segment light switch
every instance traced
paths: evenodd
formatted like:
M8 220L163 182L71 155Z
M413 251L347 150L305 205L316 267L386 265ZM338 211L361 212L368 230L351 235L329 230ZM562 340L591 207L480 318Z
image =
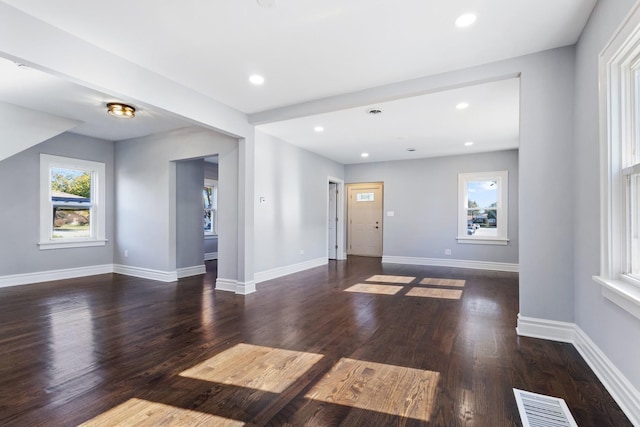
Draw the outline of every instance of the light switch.
M387 215L388 217L392 217L395 216L395 212L393 211L387 211Z

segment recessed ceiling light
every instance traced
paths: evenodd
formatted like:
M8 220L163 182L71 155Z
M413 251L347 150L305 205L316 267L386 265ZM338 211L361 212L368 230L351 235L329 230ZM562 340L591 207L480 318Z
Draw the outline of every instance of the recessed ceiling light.
M456 108L460 110L465 109L469 107L469 103L465 102L461 102L456 105Z
M249 77L249 80L252 84L257 85L261 85L263 84L265 80L264 77L263 77L259 75L253 75Z
M369 154L365 152L364 151L361 155L362 158L368 158L369 156Z
M322 132L324 131L324 127L322 126L315 126L314 129L315 132Z
M460 28L467 27L471 25L475 22L477 18L475 14L467 13L469 14L464 14L458 17L455 22L455 25Z
M475 143L472 141L468 141L463 144L466 146L471 146Z

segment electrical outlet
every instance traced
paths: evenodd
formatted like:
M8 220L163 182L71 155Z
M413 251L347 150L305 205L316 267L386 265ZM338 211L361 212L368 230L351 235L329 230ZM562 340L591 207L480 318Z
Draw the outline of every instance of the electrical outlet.
M451 255L452 253L451 249L445 249L444 253L446 254L444 255Z
M128 256L128 251L126 248L124 251L124 257L127 258Z

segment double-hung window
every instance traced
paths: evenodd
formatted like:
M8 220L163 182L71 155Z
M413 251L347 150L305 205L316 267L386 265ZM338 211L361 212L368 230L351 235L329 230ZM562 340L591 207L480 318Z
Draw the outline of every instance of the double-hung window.
M216 180L205 179L203 193L204 217L204 232L205 236L214 236L218 234L217 229L217 189L218 185Z
M640 224L640 20L640 8L636 7L625 24L614 36L600 56L600 113L601 149L601 273L593 278L601 285L603 296L640 318L640 246L639 242Z
M40 249L54 249L105 245L105 163L41 154L40 159L40 238L39 243Z
M486 244L499 245L507 245L508 241L507 231L508 217L508 171L495 171L493 172L469 173L461 173L458 177L458 195L459 199L458 218L458 234L457 239L458 243Z

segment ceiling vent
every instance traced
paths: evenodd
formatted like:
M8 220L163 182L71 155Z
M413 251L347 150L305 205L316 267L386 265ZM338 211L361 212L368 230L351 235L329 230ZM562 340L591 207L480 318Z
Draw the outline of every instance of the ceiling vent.
M524 427L577 427L576 423L563 399L548 396L520 390L514 388L513 390L522 421Z

